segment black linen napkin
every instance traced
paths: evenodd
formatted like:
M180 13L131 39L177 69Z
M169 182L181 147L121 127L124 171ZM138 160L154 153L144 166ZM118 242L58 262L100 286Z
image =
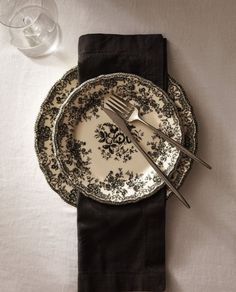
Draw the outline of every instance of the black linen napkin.
M166 189L165 187L152 196L136 203L116 206L107 204L103 204L80 194L77 207L78 247L78 292L109 292L132 291L152 291L159 292L165 290L165 223ZM166 91L168 78L167 71L166 40L160 35L122 35L100 34L82 35L79 40L79 81L83 82L98 75L119 72L136 74L152 81Z

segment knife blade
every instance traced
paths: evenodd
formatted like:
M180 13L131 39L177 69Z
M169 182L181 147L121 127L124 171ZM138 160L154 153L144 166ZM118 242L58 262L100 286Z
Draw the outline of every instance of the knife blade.
M190 208L190 206L186 200L183 196L171 183L168 178L160 169L155 163L153 160L144 150L139 144L136 139L132 134L127 126L127 125L124 119L116 112L112 109L113 110L106 108L109 106L107 105L106 104L107 107L103 107L103 110L108 116L118 127L130 140L144 157L156 172L163 180L165 183L180 201L188 208Z

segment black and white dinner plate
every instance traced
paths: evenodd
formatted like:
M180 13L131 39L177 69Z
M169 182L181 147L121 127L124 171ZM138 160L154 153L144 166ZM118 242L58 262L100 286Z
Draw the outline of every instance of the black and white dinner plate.
M62 170L55 156L52 137L54 124L59 111L62 105L74 89L78 87L79 83L77 77L77 66L68 71L59 81L55 83L42 104L35 126L35 147L40 167L44 174L49 184L54 191L58 193L61 198L73 206L76 206L79 190L65 174ZM195 152L197 144L196 129L196 123L191 106L181 86L173 79L169 76L168 93L169 98L173 100L178 111L179 117L181 120L184 139L183 143L190 151ZM128 141L121 147L121 141L125 138L121 135L115 135L118 129L112 129L112 123L101 126L101 132L98 127L97 132L92 135L99 146L100 155L107 156L113 155L112 150L113 146L109 146L109 138L108 143L104 143L107 132L111 131L111 140L115 137L119 143L115 143L114 147L118 147L122 149L120 153L127 148L127 154L122 157L128 159L129 155L133 156L132 147ZM175 186L179 187L182 183L188 172L191 167L191 159L186 156L181 154L177 160L177 167L173 168L170 179ZM112 202L118 204L121 202L114 202L114 198ZM138 131L142 130L139 125ZM145 128L145 133L148 131ZM110 181L113 181L111 176ZM133 149L136 156L135 149ZM103 158L104 161L108 159ZM134 199L138 200L139 198Z

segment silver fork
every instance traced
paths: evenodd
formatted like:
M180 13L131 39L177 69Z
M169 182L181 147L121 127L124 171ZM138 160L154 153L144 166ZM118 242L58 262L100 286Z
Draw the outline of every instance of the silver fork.
M152 129L158 136L166 140L188 156L199 163L200 163L209 169L213 168L207 163L195 155L180 144L176 141L169 137L160 130L156 128L144 120L139 113L139 112L138 108L137 108L129 102L123 99L112 91L112 95L107 99L105 103L112 105L119 114L128 122L139 121L141 122Z

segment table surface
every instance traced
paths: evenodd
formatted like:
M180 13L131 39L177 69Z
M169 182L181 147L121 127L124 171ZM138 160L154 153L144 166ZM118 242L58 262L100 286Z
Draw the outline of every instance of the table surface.
M48 57L32 59L26 57L9 44L8 32L0 26L0 81L0 129L0 198L1 202L0 215L0 291L13 292L40 292L44 291L57 292L77 292L77 254L76 209L62 201L59 196L50 189L39 167L34 148L34 124L41 104L51 86L69 69L77 64L77 42L80 35L95 32L129 34L162 33L168 40L168 72L182 84L193 106L199 125L199 156L208 161L214 167L211 172L196 163L181 189L192 206L190 210L185 209L175 198L168 200L166 231L167 292L236 292L236 150L235 124L236 120L236 81L236 2L232 0L225 1L215 0L194 1L194 0L165 1L117 0L78 0L68 1L58 0L59 20L62 32L62 39L59 51Z

